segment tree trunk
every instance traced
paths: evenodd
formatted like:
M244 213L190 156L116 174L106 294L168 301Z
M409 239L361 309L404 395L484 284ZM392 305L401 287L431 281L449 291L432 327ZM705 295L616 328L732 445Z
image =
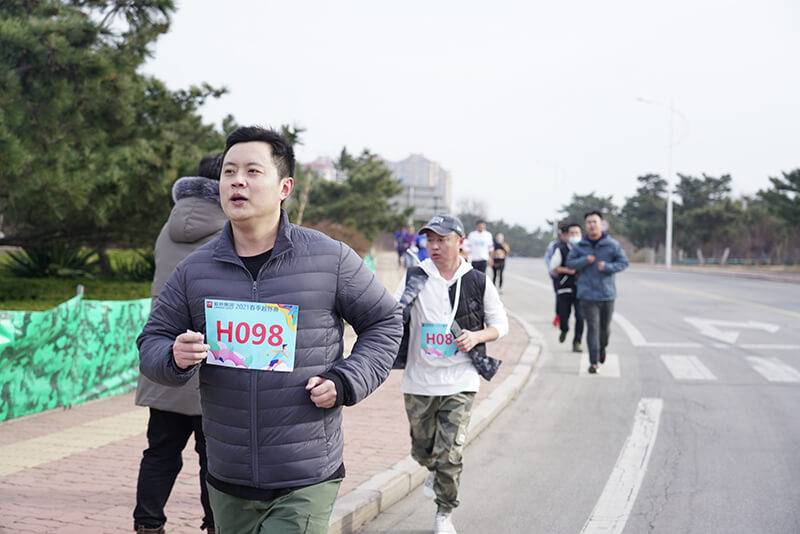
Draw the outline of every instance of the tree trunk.
M106 247L104 245L96 247L96 253L97 253L100 265L100 272L101 276L106 277L112 277L113 271Z
M696 251L697 258L700 265L704 264L705 261L704 258L702 251L700 248L697 248Z

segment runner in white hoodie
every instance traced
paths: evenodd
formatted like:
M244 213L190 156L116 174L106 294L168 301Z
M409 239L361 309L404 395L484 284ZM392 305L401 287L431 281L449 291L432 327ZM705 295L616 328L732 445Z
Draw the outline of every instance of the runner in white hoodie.
M462 465L462 455L474 397L479 387L480 377L467 353L473 349L486 353L484 343L498 339L508 333L508 318L495 287L486 275L476 270L458 254L464 238L463 224L458 218L450 216L436 216L419 231L426 234L429 258L413 269L421 269L427 278L411 309L409 325L409 348L401 387L411 428L412 457L431 471L423 491L428 496L434 496L437 505L436 533L456 533L450 514L458 504L458 489ZM454 318L462 330L461 336L455 337L449 331ZM394 297L399 300L407 284L403 278Z

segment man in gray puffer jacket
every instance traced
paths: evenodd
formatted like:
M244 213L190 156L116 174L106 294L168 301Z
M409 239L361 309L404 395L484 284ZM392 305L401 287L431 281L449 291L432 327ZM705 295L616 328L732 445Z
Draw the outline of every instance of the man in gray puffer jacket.
M193 377L182 387L172 387L158 384L140 374L136 394L136 404L150 408L147 434L148 444L141 461L137 485L137 499L134 511L134 530L141 533L162 533L166 518L164 509L176 479L182 467L182 453L191 434L195 434L195 449L199 455L201 498L204 515L201 527L213 532L213 517L205 483L207 466L205 437L202 431L202 426L198 375ZM155 274L151 288L152 301L154 307L160 292L177 264L196 249L219 235L227 219L220 205L219 182L222 154L203 157L198 169L198 176L182 177L173 184L172 195L174 206L156 241L155 250Z
M351 248L316 231L291 224L280 205L293 189L294 154L290 143L276 131L244 126L228 136L220 181L220 199L229 221L219 238L198 249L178 266L163 289L138 342L142 372L159 383L181 385L199 372L203 421L208 453L208 488L218 533L268 532L325 533L343 473L342 405L354 405L376 389L388 376L403 332L399 306ZM255 365L250 357L270 344L288 365ZM349 357L343 358L343 319L352 325L359 336ZM206 324L206 312L218 306L228 315ZM235 336L239 352L221 343L223 338L230 345ZM270 314L270 310L293 310L292 315Z

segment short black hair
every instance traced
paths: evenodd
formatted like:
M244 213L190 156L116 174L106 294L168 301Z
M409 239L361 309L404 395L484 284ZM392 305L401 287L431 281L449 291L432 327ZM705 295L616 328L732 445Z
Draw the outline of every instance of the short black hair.
M592 215L597 215L601 220L603 219L603 215L602 214L599 210L594 209L589 211L584 214L584 220L588 217Z
M567 233L570 225L567 223L560 223L558 229L560 234L561 233Z
M232 146L239 143L250 142L265 142L271 146L273 162L278 170L279 178L293 177L295 168L295 156L291 142L282 134L272 129L256 126L246 126L238 128L229 134L226 140L226 147L223 155L223 159Z
M476 226L481 223L486 224L486 222L484 220L480 219L476 221Z
M204 156L201 160L197 172L197 176L203 177L216 180L220 178L223 156L222 152L217 154Z
M572 222L567 225L567 230L568 232L570 228L575 227L576 227L582 230L582 226L580 224L573 222Z

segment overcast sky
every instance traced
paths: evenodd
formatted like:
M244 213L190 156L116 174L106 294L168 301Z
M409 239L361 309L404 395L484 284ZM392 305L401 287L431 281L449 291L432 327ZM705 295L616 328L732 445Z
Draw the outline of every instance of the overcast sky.
M455 210L463 199L484 202L489 217L535 229L577 194L612 195L618 206L637 189L636 177L650 172L666 175L669 157L669 103L674 102L673 171L688 174L732 175L735 194L751 194L769 185L768 178L800 166L800 3L796 0L732 1L671 0L666 2L575 0L568 2L538 1L302 1L239 1L180 0L170 32L160 39L145 69L176 89L203 82L227 87L230 93L203 106L202 115L217 126L229 112L241 124L296 124L308 129L297 158L307 162L321 155L336 156L344 145L355 154L366 148L394 161L419 152L452 172Z

